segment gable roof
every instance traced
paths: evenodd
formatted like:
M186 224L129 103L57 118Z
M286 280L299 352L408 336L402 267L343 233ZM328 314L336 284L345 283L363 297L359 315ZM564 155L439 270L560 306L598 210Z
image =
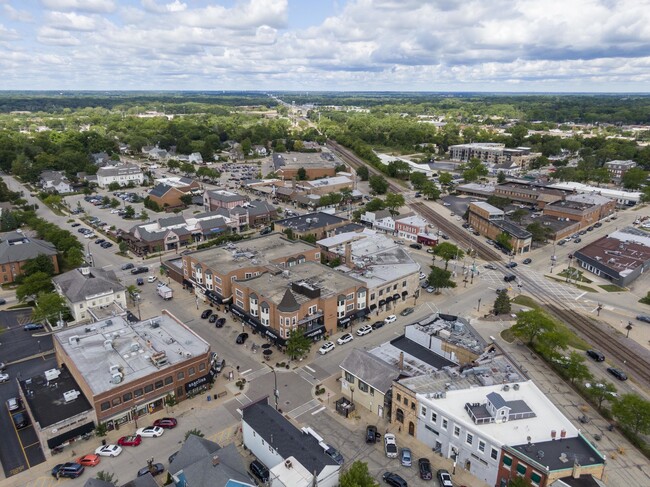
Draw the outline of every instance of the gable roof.
M168 192L173 189L172 187L166 184L162 183L156 185L149 193L150 196L161 197L165 195Z
M57 251L54 245L45 241L31 238L20 232L11 232L0 235L0 264L16 262L22 262L36 257L40 254L51 256L57 255Z
M52 278L53 282L61 289L61 293L71 302L74 303L87 300L87 296L89 296L110 292L116 293L125 289L118 279L114 271L107 271L100 268L89 268L88 274L83 274L81 267Z
M393 381L399 377L400 371L393 366L366 351L354 348L351 352L343 361L340 365L341 368L349 372L359 379L385 394L390 388Z

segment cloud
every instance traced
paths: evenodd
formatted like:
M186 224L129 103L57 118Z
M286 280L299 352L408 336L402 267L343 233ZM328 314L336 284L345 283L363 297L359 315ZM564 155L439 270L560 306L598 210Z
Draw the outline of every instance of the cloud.
M61 46L75 46L80 44L80 40L74 36L69 32L56 29L44 26L39 29L37 37L38 42L48 45Z
M14 7L8 4L3 5L3 9L6 14L11 20L21 22L31 22L33 18L31 14L27 11L15 9Z
M115 4L113 0L40 0L43 6L48 9L58 11L77 11L93 13L112 13L115 9Z
M19 39L20 37L16 30L5 27L3 24L0 24L0 41L13 41Z
M83 31L92 31L96 29L97 25L95 18L74 13L54 12L50 12L45 17L47 26L62 30Z
M187 9L187 4L183 3L178 0L175 0L171 3L160 5L155 2L155 0L142 0L141 2L146 11L153 13L170 13L179 12L183 11Z

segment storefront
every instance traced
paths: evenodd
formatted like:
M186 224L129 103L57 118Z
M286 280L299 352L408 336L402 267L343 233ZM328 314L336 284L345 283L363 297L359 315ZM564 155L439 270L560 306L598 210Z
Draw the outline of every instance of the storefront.
M135 405L129 409L105 421L108 430L119 429L120 426L127 423L156 412L162 410L164 406L164 400L167 394L141 404Z
M285 345L286 341L284 338L280 337L278 333L268 327L262 325L260 321L246 313L234 305L230 305L230 310L232 314L240 319L254 330L264 336L265 336L275 343L281 345Z
M209 290L204 290L204 295L207 300L211 303L219 306L220 305L227 304L232 301L232 297L223 298L218 294L213 291Z
M212 382L214 377L213 373L209 373L205 375L186 383L185 386L185 391L187 396L192 396L198 394L207 390Z

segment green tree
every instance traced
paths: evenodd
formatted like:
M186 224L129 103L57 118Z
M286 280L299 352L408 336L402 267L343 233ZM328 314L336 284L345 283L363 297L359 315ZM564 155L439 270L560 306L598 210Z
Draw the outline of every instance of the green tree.
M0 215L0 232L7 232L12 231L18 228L18 223L16 218L13 212L9 211L5 211L3 210Z
M497 183L501 184L505 182L506 180L506 175L503 171L499 171L497 175Z
M613 383L607 382L594 384L587 390L588 395L597 403L598 410L602 408L602 403L605 401L612 401L615 397L612 395L616 393L616 388Z
M503 210L509 205L513 202L509 199L493 195L489 197L488 196L487 203L489 204Z
M637 189L644 185L645 185L648 175L648 173L638 166L627 171L623 176L621 181L623 185L626 189Z
M149 219L149 215L147 211L143 209L140 214L140 220L142 221L146 221Z
M369 171L367 167L366 166L362 166L358 168L356 172L358 177L363 181L368 181L369 177Z
M531 238L533 242L539 243L543 243L547 241L550 236L553 232L551 228L543 225L538 222L534 222L526 226L526 230L532 234Z
M441 172L439 175L438 179L439 183L443 186L448 186L452 184L453 178L452 174L447 172Z
M192 435L202 438L204 437L204 435L201 430L200 430L196 428L186 431L185 436L185 440L186 440Z
M195 173L196 171L194 165L188 162L183 162L180 167L180 171L184 173L187 177L188 176Z
M440 191L436 185L432 181L428 181L421 187L421 191L425 198L429 200L436 200L440 198Z
M510 487L531 487L531 483L529 479L525 478L526 477L515 476L509 480L507 486Z
M125 213L124 216L126 219L130 219L134 217L135 216L135 212L134 208L130 205L127 205L124 209Z
M97 472L96 478L99 480L112 484L116 486L119 481L118 479L114 477L114 473L111 473L101 470Z
M497 297L494 303L493 309L495 315L503 314L507 314L511 312L511 303L508 294L507 290L497 290Z
M300 167L297 171L296 176L298 181L303 181L307 180L307 173L304 167Z
M445 261L445 270L447 270L449 261L453 259L459 260L464 257L465 253L455 245L448 242L444 242L437 245L434 249L433 254L439 257Z
M286 352L288 356L292 359L297 359L306 356L310 349L313 342L312 340L306 337L298 330L293 330L290 334L286 344Z
M440 289L451 288L455 288L456 284L451 278L451 272L447 270L432 266L432 269L428 277L428 284L435 289L436 294L439 294Z
M191 194L184 194L179 198L182 203L186 206L187 206L191 205L193 197Z
M523 218L529 213L523 209L519 208L518 208L510 215L510 219L515 222L520 223Z
M501 233L495 238L495 242L501 245L510 251L512 250L512 245L510 242L510 237L508 233L504 232Z
M32 275L38 272L42 272L47 274L50 276L54 275L54 264L51 257L44 254L39 254L38 256L25 262L22 267L23 273L26 276Z
M564 373L573 385L577 381L582 381L590 379L592 376L587 365L586 366L584 356L574 350L569 355L565 363Z
M512 333L516 336L526 341L528 345L532 345L538 336L555 328L554 322L540 310L534 309L536 310L525 311L518 314L516 323L511 328Z
M381 210L385 208L385 203L382 199L378 198L373 198L372 200L368 202L365 206L366 211L372 212Z
M37 272L24 278L21 284L16 288L16 298L21 302L34 298L41 293L46 293L52 291L54 287L51 280L51 276L44 272Z
M121 203L120 202L119 200L115 198L111 198L110 203L111 208L115 209L119 207Z
M379 485L369 473L367 463L356 460L340 477L340 487L378 487Z
M402 194L394 193L391 192L386 195L385 202L386 207L387 207L392 215L398 214L397 208L404 206L405 202L404 198Z
M375 193L380 194L385 194L388 189L389 185L387 180L382 176L378 175L374 175L369 178L369 183L370 187Z
M53 320L58 319L60 314L67 314L67 308L65 299L57 293L53 292L46 293L44 292L38 295L36 299L36 306L33 313L32 318L35 321L41 321L47 319Z
M177 403L177 402L174 395L170 393L169 393L165 396L164 401L164 403L167 408L173 408Z
M564 328L555 328L539 335L536 346L536 350L543 356L549 360L560 357L561 355L560 351L566 349L570 341L570 337L568 333Z
M172 159L167 162L167 166L170 172L174 173L175 172L179 170L181 166L181 163L177 160Z
M410 175L410 181L414 189L419 190L428 182L428 179L425 173L419 172L415 171L417 172L412 172Z
M244 155L245 156L246 156L250 155L252 148L252 143L250 139L249 138L245 138L245 139L241 141L241 148ZM277 146L276 144L276 151L278 151Z
M118 245L120 253L125 254L128 250L128 244L124 241L120 241Z
M624 394L612 407L612 413L623 427L636 434L646 434L650 433L650 402L635 394Z
M108 189L110 191L118 191L121 187L121 185L117 182L111 182L110 184L109 182Z
M64 258L66 267L70 269L76 268L81 266L85 262L85 258L84 253L82 249L78 247L72 247L65 252L65 256Z

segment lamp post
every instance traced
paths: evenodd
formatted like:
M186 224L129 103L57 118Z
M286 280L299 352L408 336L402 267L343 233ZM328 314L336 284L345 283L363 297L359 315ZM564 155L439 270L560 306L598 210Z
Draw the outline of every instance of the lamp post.
M132 415L135 425L136 430L138 429L137 418L137 410L136 406L133 406L131 410Z
M628 324L625 328L627 331L626 338L629 338L630 331L632 330L633 326L634 325L630 322L628 322Z
M354 386L350 386L351 396L351 404L354 404L354 390L355 390Z
M480 297L478 300L477 312L478 310L480 313L481 299Z

